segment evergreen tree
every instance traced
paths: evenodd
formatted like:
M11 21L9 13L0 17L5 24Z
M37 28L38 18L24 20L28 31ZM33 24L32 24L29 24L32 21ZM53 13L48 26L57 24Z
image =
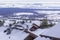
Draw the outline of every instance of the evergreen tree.
M0 26L2 26L3 25L5 21L3 20L2 22L0 19Z
M48 24L47 19L43 19L41 24L40 27L40 28L44 28L48 27Z

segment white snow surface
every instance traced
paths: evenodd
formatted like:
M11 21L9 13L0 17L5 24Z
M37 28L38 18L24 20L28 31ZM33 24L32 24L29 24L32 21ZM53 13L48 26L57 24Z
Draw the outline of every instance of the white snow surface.
M51 40L49 38L39 37L41 36L38 37L33 40Z
M7 34L2 32L8 27L0 27L0 40L20 40L24 40L29 34L22 31L21 31L14 29L11 33L10 35L5 35ZM60 38L60 34L59 36L60 32L59 33L60 28L59 25L60 27L60 23L59 23L54 26L50 28L46 29L38 29L35 31L33 31L31 32L38 36L41 34L41 35L45 35L55 37ZM22 24L18 24L18 25L22 25L24 27L26 27L27 24L30 30L30 28L31 28L33 23L38 24L36 25L40 25L41 22L37 21L32 21L32 23L28 23L28 22L24 24L23 25ZM44 39L48 40L49 39L43 38L39 37L41 38L38 37L34 40L46 40ZM9 23L9 21L6 22ZM9 38L10 36L10 39Z
M31 32L38 36L44 32L48 30L46 29L36 29L38 30Z
M34 23L39 26L41 26L39 25L43 22L39 21L32 21L32 23Z
M23 13L16 13L13 15L33 15L33 13L27 13L21 12Z
M6 35L6 33L2 32L7 28L5 27L0 27L0 40L20 40L24 40L29 34L22 31L17 30L13 30L10 35ZM9 38L10 36L10 39Z
M41 34L42 35L50 36L53 37L60 38L60 23L57 23L56 25L51 28L50 28Z
M4 26L9 26L9 24L13 24L15 22L13 21L6 20L4 24Z

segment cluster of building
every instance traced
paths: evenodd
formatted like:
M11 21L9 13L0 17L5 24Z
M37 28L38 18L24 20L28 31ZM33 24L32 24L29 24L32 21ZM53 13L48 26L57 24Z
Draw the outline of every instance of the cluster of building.
M15 30L19 30L19 32L16 31L16 34L14 33L13 35L10 36L13 37L15 36L15 37L18 37L19 38L19 40L60 40L60 35L59 34L60 32L59 31L60 29L59 28L60 28L59 25L60 25L60 23L57 24L54 26L49 28L41 29L40 26L42 22L38 20L11 20L11 19L5 20L4 24L3 25L4 28L7 28L4 30L4 33L7 32L7 34L9 34L9 35L12 34ZM15 35L14 34L15 34ZM14 35L14 36L13 35Z

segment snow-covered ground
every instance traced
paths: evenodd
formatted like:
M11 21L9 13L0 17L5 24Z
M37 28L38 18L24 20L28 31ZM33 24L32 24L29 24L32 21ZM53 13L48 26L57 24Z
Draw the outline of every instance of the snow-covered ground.
M26 33L23 31L18 30L14 29L13 30L11 33L12 34L6 35L8 34L4 33L4 29L5 31L9 26L6 27L6 25L10 25L9 24L14 22L7 20L6 21L4 25L5 26L0 27L0 40L24 40L29 34L30 33ZM30 29L31 28L33 23L38 24L36 25L40 26L40 22L38 21L32 21L32 23L27 22L22 25L22 24L18 23L18 26L19 24L20 26L21 24L25 29L27 24L29 28L27 29ZM35 30L38 31L35 33L39 33L38 32L39 30ZM41 31L40 29L40 32L44 31L43 30ZM32 33L34 33L34 32L29 31ZM38 34L38 35L39 35L40 34Z
M18 16L19 15L33 15L33 13L26 13L22 12L24 13L17 13L13 14Z
M13 29L13 31L11 32L11 34L8 35L6 35L6 33L4 33L4 30L6 30L8 28L9 24L13 24L13 21L6 20L4 24L2 27L0 27L0 40L24 40L29 35L29 33L26 33L24 31L21 31L21 30L16 30L16 29ZM21 4L4 4L4 5L0 5L0 8L11 8L12 7L12 8L28 8L28 9L59 9L60 8L60 5L59 4L57 5L57 4L39 4L37 5L37 4L24 4L24 5L21 5ZM56 26L53 27L48 29L38 29L36 31L31 31L29 30L32 33L38 36L38 37L35 39L34 40L50 40L49 38L40 37L40 34L42 34L42 35L52 36L52 37L57 37L57 38L60 38L60 35L59 34L60 34L59 30L60 30L60 27L59 28L60 24L57 24ZM37 10L35 12L37 12L37 13L45 13L45 14L49 14L49 15L47 15L47 17L48 19L53 19L54 21L55 19L60 19L60 15L57 14L57 13L60 13L60 11L41 11L39 10L38 12ZM27 23L21 24L19 23L17 25L22 25L23 27L26 28L26 26L28 25L28 29L30 29L32 26L33 23L37 24L39 27L41 23L40 21L32 21L32 23L27 22ZM24 15L35 15L33 13L25 13L24 11L23 13L17 13L13 15L17 15L17 17L13 17L13 18L22 18L19 15L23 15L24 14ZM24 17L25 19L28 19L28 17ZM4 17L0 15L0 17ZM7 24L8 26L6 27ZM12 27L14 27L13 25ZM59 7L58 7L59 6ZM52 14L53 13L53 14ZM56 13L56 14L55 13ZM17 21L18 22L18 21Z
M6 35L6 33L4 33L4 30L7 28L5 27L0 27L0 40L24 40L29 34L22 31L17 30L13 30L11 34L10 35Z
M8 26L7 27L5 26L6 24L9 25L10 23L13 23L13 21L6 20L6 21L5 23L4 26L0 27L0 40L24 40L29 35L29 33L25 33L24 30L22 31L14 29L12 30L11 34L8 35L6 35L6 33L4 33L4 30L6 30L8 28ZM36 31L31 31L29 30L32 33L38 36L36 39L33 40L38 40L39 39L39 40L50 40L50 39L42 38L40 37L40 34L44 34L45 32L48 32L48 31L50 28L49 29L38 29ZM30 29L32 26L33 23L35 23L37 25L40 26L41 23L40 21L33 21L31 23L30 22L26 22L26 23L22 24L21 23L18 23L18 25L22 25L25 29L28 24L28 29ZM53 30L55 30L56 31L58 29L59 30L59 28L58 27L55 28L53 27L51 28L51 30L52 30L52 28L53 28ZM20 20L17 21L19 22ZM59 26L59 24L57 26ZM58 32L57 33L58 34ZM51 32L52 32L52 31ZM59 35L60 36L60 35ZM40 37L40 38L39 37Z

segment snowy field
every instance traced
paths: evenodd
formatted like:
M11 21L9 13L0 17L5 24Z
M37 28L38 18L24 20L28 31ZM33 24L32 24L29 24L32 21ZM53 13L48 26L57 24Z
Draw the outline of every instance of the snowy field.
M24 40L25 37L29 35L28 34L22 31L17 30L13 30L11 34L7 35L6 34L5 32L4 34L4 30L7 28L5 27L0 27L0 40Z

